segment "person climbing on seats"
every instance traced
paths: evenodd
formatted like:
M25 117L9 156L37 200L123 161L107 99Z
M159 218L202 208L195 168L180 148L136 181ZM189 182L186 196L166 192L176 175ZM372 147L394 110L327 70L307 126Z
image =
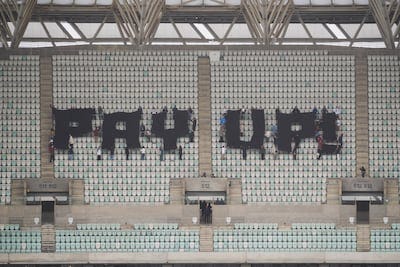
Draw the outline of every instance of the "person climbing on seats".
M102 160L102 149L100 145L97 149L96 154L97 154L97 158L98 162L100 160Z
M221 160L225 160L226 158L226 149L225 145L222 145L221 152Z
M142 148L140 150L141 156L141 160L145 160L146 158L146 151L143 145Z
M247 160L247 147L244 143L242 146L242 154L243 160Z
M292 150L293 159L296 160L297 156L297 150L300 144L300 139L301 141L299 133L295 133L293 137L294 146Z
M140 129L140 136L143 137L145 136L146 128L144 124L142 123L141 122Z
M74 144L74 140L71 134L69 136L69 147L73 149Z
M129 160L129 156L130 152L128 147L125 147L125 150L126 160Z
M265 160L265 156L266 152L264 145L261 145L260 150L261 160Z
M343 146L343 133L342 133L338 136L337 141L337 145L335 153L338 154L340 154L342 150Z
M159 148L160 157L160 161L163 161L164 159L164 149L162 143Z
M317 153L318 151L318 158L316 159L320 160L321 157L323 152L323 148L324 142L323 137L322 135L318 135L316 139L316 140L318 144L318 148Z
M180 144L178 150L179 160L182 160L183 153L183 149L181 145Z
M68 151L68 160L72 160L74 159L74 155L73 144L71 145L70 143Z
M192 131L195 132L196 131L197 123L197 119L194 117L193 116L192 123Z

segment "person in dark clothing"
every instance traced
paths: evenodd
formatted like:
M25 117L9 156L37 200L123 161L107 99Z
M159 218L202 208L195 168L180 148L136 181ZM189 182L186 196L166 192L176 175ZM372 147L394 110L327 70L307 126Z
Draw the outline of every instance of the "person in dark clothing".
M334 151L338 154L342 152L341 151L343 146L343 132L342 135L341 133L337 139L337 144L336 151Z
M366 170L364 166L363 165L360 169L361 173L361 177L363 177L364 178L366 174Z
M190 143L194 142L194 133L195 132L191 131L189 133L189 142L192 142Z
M247 158L247 148L244 144L242 147L242 152L243 160L246 160Z
M110 149L110 157L109 155L110 159L110 160L114 160L115 147L114 149L114 147Z
M176 115L176 113L178 110L176 106L174 106L172 110L173 114L173 118L175 121Z
M125 149L126 160L129 160L129 149L127 146Z
M144 124L142 123L141 122L140 129L140 136L143 137L145 136L145 133L146 129Z
M98 114L99 120L103 120L104 115L103 110L101 106L99 106L98 109Z
M49 143L49 149L50 157L49 161L50 163L54 161L55 157L54 153L55 151L54 142L52 138Z
M296 105L292 111L292 113L297 114L301 113L300 112L300 111Z
M192 131L195 132L196 130L197 123L197 119L194 117L193 116L192 123Z
M211 203L208 203L208 204L206 208L206 223L208 224L212 224L212 208Z
M139 106L138 110L140 118L141 120L143 115L143 110L141 106Z
M159 152L160 150L160 161L163 161L164 159L164 150L163 145L160 145Z
M182 159L183 150L181 144L178 149L179 159L179 160L183 160Z
M199 205L201 214L200 217L200 221L201 223L205 223L205 216L206 202L201 200L200 199Z
M192 120L193 112L192 108L190 106L187 111L188 113L188 119L191 120Z
M325 105L322 110L322 114L324 115L324 114L328 113L328 111Z
M168 110L167 106L165 106L162 111L166 113L168 112Z
M265 155L266 151L264 146L262 145L260 149L261 159L261 160L265 160Z
M74 158L74 156L73 145L69 145L68 154L68 158L69 160L73 160Z
M292 152L294 154L296 154L298 148L300 143L300 137L299 133L296 133L293 137L294 146Z
M275 134L273 135L274 151L274 159L277 159L279 150L279 139L277 134Z
M321 157L323 152L323 139L322 135L318 135L320 136L316 136L318 137L316 138L318 143L318 158L316 159L320 160Z

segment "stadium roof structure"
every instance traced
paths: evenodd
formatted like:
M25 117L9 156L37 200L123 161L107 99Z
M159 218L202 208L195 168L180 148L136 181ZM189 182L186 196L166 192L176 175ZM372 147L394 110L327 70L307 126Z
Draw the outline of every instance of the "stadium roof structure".
M400 28L400 0L0 0L0 37L2 46L7 48L38 47L49 47L75 45L131 45L135 46L148 45L250 45L330 45L352 47L399 48Z

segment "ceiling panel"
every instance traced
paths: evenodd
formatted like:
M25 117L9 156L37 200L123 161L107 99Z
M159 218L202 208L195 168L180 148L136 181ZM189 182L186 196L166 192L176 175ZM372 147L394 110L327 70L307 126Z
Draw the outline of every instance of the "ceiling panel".
M46 22L44 23L46 27L49 32L50 36L53 38L67 38L67 36L58 26L55 22Z
M160 23L160 24L155 35L155 38L179 38L179 36L176 31L172 25L173 24L165 23Z
M230 38L251 38L251 37L247 24L234 24L228 36Z
M330 34L322 24L306 24L307 29L308 29L313 37L314 38L331 38L333 39L332 35Z
M44 29L41 24L42 23L36 22L29 22L24 35L23 37L26 38L47 38L47 35Z
M76 23L77 26L87 38L92 38L97 30L101 24L99 23Z
M121 38L121 37L117 24L113 23L105 23L99 33L97 37L100 38Z
M176 25L179 31L184 38L201 38L197 33L192 27L190 24L186 23L176 23Z
M308 37L307 33L302 25L298 23L292 23L290 24L289 24L285 37L288 38L308 38Z
M216 34L219 38L223 38L228 28L229 28L230 24L208 24Z

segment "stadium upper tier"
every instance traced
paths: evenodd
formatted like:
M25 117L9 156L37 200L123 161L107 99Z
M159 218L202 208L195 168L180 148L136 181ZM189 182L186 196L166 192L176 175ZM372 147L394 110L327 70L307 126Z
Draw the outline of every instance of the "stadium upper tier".
M123 111L131 112L143 107L143 123L147 130L151 128L151 115L166 107L169 111L166 123L167 128L173 128L172 108L185 109L192 108L197 119L204 112L210 112L212 128L210 135L212 150L212 173L217 177L242 179L242 203L261 202L289 203L294 202L325 203L326 199L326 179L356 177L356 96L355 57L351 55L333 55L326 50L235 50L221 52L217 60L211 59L211 111L201 111L198 107L198 58L209 54L205 51L178 50L164 51L147 50L139 51L102 51L82 50L76 55L53 55L53 105L58 109L81 108L102 108L104 113ZM179 160L178 151L166 152L164 161L160 160L161 138L139 138L146 151L146 159L142 161L139 150L131 152L127 161L123 139L117 139L114 161L110 159L109 152L103 151L103 161L96 160L98 148L102 139L89 136L75 138L74 159L68 160L67 151L57 150L54 164L55 178L85 179L84 190L86 203L112 202L145 202L168 203L170 199L170 178L199 178L199 137L201 133L197 126L192 143L187 137L178 139L178 144L183 146L183 159ZM1 157L0 204L9 203L11 199L11 178L36 178L40 176L40 136L47 138L48 129L43 129L44 133L40 132L40 82L39 56L11 56L9 60L0 61L1 104L0 115L3 123L0 143ZM247 160L243 160L240 149L226 148L226 159L222 159L222 145L219 141L221 115L228 110L246 109L241 122L242 140L250 140L253 128L250 113L251 108L264 109L266 130L270 130L276 124L275 109L279 108L283 112L291 112L296 105L302 112L310 112L315 106L320 112L324 106L330 111L338 111L340 120L339 132L344 134L342 154L324 156L317 162L317 144L314 138L302 139L295 160L289 152L274 155L274 146L271 139L264 143L267 152L265 160L261 160L259 150L249 150ZM384 178L399 178L398 159L399 133L396 127L398 107L399 59L395 56L370 56L368 60L369 126L369 160L371 177ZM94 126L101 126L103 119L96 115L92 121Z
M218 177L243 178L243 202L325 202L325 178L351 177L355 175L355 76L354 56L329 56L326 51L266 51L231 51L222 53L220 61L213 62L211 70L213 171ZM340 115L340 127L338 134L343 133L345 139L341 155L324 155L322 160L317 161L317 144L314 137L302 140L295 160L290 153L274 155L275 150L272 138L265 144L267 152L265 160L261 160L259 150L248 150L248 160L242 160L242 151L238 149L227 149L226 159L222 159L223 142L219 142L220 137L220 119L227 110L246 109L247 113L242 121L243 140L250 140L253 126L249 111L253 108L264 109L266 121L266 130L270 131L277 125L275 110L279 108L281 112L290 113L295 106L302 112L311 112L315 106L321 112L324 106L330 111L336 110Z
M0 60L0 116L1 120L0 147L1 158L0 203L10 203L10 189L11 179L32 178L38 178L40 175L40 88L39 81L40 77L39 64L39 56L11 56L9 60Z
M165 53L159 52L111 52L81 51L80 55L74 56L53 56L53 81L54 107L61 109L92 107L97 110L101 108L104 113L122 112L132 112L141 107L143 111L143 117L141 121L147 130L151 130L152 114L160 112L166 107L169 111L166 122L166 128L174 128L174 123L172 113L172 108L185 109L192 108L195 117L198 117L197 88L197 57L192 53L181 51ZM74 147L74 159L69 161L66 151L56 152L55 161L55 178L74 178L85 179L85 190L86 202L169 202L169 178L191 178L198 177L198 129L194 134L194 142L189 142L189 138L179 138L177 146L183 146L183 160L178 159L177 151L165 152L165 160L160 162L160 149L163 139L154 137L150 140L144 136L140 137L140 144L145 147L146 159L142 161L139 149L130 155L130 159L126 161L125 148L125 141L117 139L115 153L115 160L110 160L108 152L104 154L102 161L97 161L96 149L101 146L102 137L96 140L92 137L77 138ZM97 117L93 122L96 127L103 125L102 118Z
M368 56L368 87L369 133L369 156L370 172L372 177L381 178L400 178L399 163L400 155L399 151L400 145L400 131L398 127L399 123L400 95L400 62L399 57L393 56Z

